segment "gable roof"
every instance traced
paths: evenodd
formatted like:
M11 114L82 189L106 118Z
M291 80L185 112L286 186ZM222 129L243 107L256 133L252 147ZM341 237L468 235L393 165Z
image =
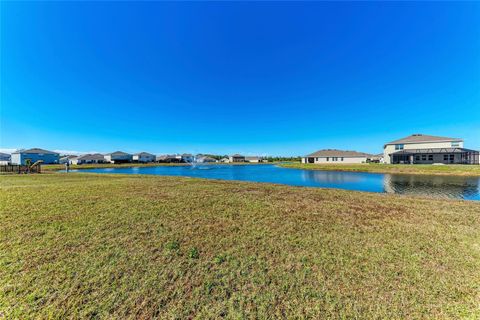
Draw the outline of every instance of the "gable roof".
M106 155L117 156L126 155L130 155L130 154L120 151L114 151L116 152L109 153Z
M155 156L155 155L145 152L142 152L134 154L136 156Z
M239 154L234 154L230 156L233 157L245 157Z
M459 142L463 141L462 139L445 137L435 136L420 134L412 134L412 135L396 140L390 142L385 145L393 144L412 143L433 142L440 142L444 141L448 142L452 141Z
M370 154L354 151L349 151L333 149L324 149L315 152L311 154L307 155L307 157L367 157L371 156Z
M58 153L56 152L51 151L43 149L37 148L33 148L31 149L24 149L18 150L12 153L13 154L20 154L18 153L25 154L49 154L58 155Z
M74 159L80 157L76 155L68 155L61 158L62 159Z
M80 156L77 160L91 161L96 160L104 160L104 156L101 154L97 153L95 154L87 154Z

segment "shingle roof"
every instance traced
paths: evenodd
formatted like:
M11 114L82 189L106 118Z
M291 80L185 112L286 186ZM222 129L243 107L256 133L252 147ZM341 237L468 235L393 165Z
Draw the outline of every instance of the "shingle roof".
M259 160L263 158L259 156L245 156L245 160Z
M58 153L56 152L51 151L43 149L37 148L34 148L30 149L24 149L13 152L13 154L20 154L18 153L27 154L53 154L58 155Z
M138 153L134 154L134 155L139 156L155 156L155 155L145 152L142 152Z
M76 155L68 155L61 158L62 159L74 159L80 157Z
M238 154L234 154L230 157L244 157L242 155Z
M348 151L333 149L323 149L308 155L306 156L309 157L367 157L371 156L370 154L354 151Z
M451 141L463 141L462 139L445 137L435 136L420 134L412 134L412 135L396 140L390 142L385 145L393 144L412 143L430 142Z
M116 151L114 152L106 154L108 155L112 155L116 156L123 155L130 155L130 154L120 151Z
M77 160L90 161L100 160L104 160L104 156L102 154L96 153L98 154L88 154L80 156Z

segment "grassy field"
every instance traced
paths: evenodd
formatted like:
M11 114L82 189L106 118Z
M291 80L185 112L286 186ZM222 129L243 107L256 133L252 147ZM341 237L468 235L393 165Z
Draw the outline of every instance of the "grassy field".
M122 319L249 318L420 319L480 319L480 202L436 200L345 191L171 177L123 175L52 174L0 176L0 317L24 319L33 318L111 318Z
M439 175L477 176L480 176L480 165L405 165L383 164L368 163L364 164L313 164L291 163L281 164L281 167L314 170L326 170L341 171L364 172L410 174Z

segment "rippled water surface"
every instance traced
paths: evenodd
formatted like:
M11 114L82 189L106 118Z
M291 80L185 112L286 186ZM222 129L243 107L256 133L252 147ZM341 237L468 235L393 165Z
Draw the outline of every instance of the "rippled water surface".
M480 200L480 177L437 176L369 173L355 172L323 171L282 168L274 165L213 165L179 166L139 167L125 168L105 168L80 170L84 172L130 174L141 174L196 177L201 178L275 183L298 186L333 188L373 192L419 195L442 198L451 198L471 200Z

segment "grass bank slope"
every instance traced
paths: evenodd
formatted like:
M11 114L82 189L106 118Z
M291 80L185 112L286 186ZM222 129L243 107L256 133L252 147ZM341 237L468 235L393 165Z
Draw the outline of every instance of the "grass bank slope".
M0 314L7 318L139 318L359 318L366 319L433 318L480 318L480 204L475 202L437 200L344 191L171 177L123 175L53 174L1 176L0 183Z
M446 175L469 176L480 176L480 165L412 165L378 164L371 163L363 164L314 164L292 163L281 164L282 167L291 168L313 170L322 170L360 172L388 173L397 174L412 174L435 175Z

